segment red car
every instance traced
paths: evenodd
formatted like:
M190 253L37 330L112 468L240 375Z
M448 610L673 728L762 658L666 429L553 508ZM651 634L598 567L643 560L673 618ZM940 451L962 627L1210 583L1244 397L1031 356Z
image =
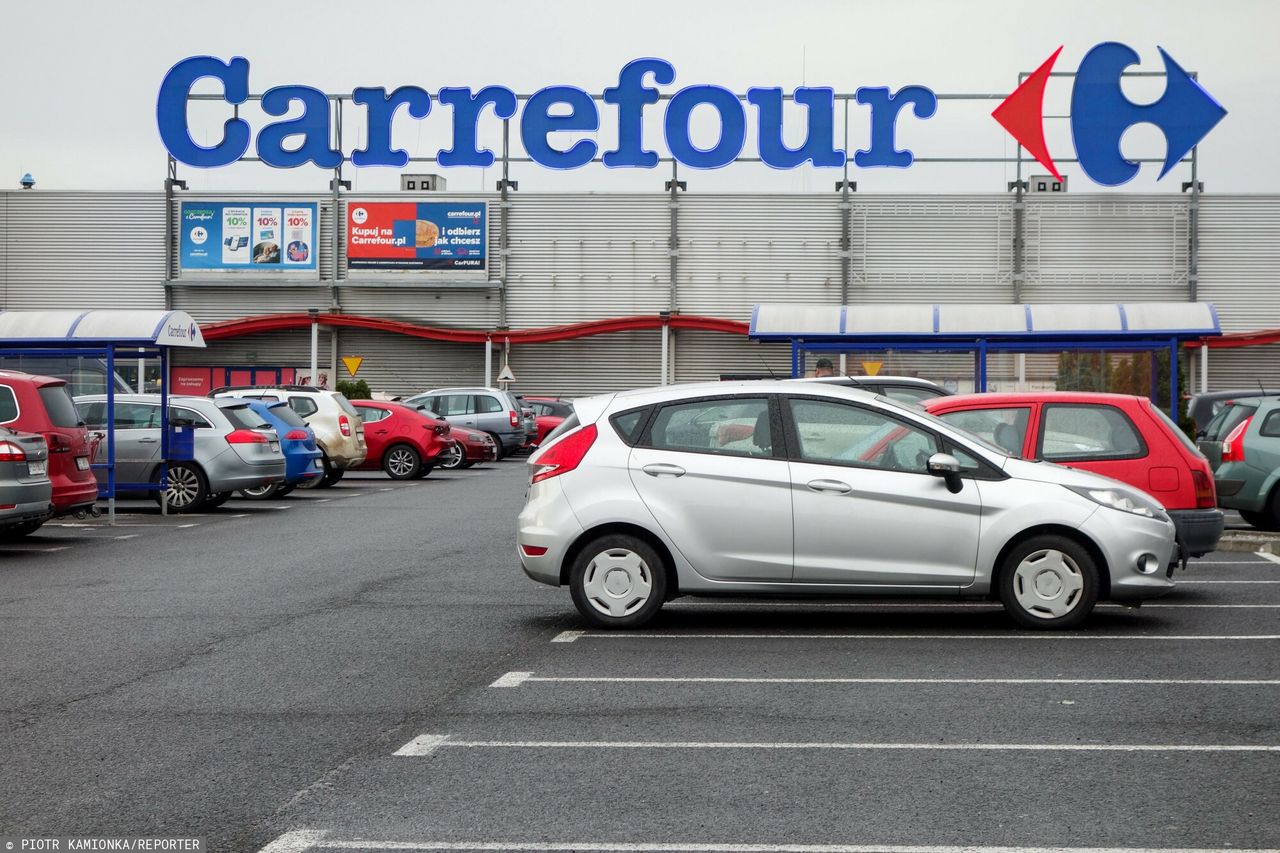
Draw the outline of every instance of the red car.
M497 446L490 434L477 430L453 425L451 436L462 453L440 464L445 469L468 468L479 463L496 461L498 457Z
M43 435L48 446L48 475L52 485L53 515L58 516L92 510L98 498L98 484L91 467L95 446L77 410L65 381L57 378L0 370L0 425ZM33 532L37 526L23 532Z
M572 404L557 398L533 397L523 397L523 403L534 412L537 429L535 444L541 445L548 435L567 417L572 413Z
M1179 543L1194 557L1213 551L1223 531L1224 515L1217 507L1213 474L1206 458L1162 410L1143 397L1089 392L1039 392L1035 393L993 393L950 396L921 401L926 411L989 442L1008 454L1030 460L1052 462L1108 476L1146 492L1165 506L1177 529Z
M392 479L403 480L425 477L450 449L453 443L449 424L427 416L416 408L398 403L369 400L351 400L364 423L367 455L357 470L383 469Z

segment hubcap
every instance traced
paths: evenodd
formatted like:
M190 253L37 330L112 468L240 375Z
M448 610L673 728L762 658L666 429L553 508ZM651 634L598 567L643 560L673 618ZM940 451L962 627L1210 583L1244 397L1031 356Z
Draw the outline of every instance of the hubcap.
M451 469L456 467L465 459L465 452L460 444L454 444L450 448L440 466L446 469Z
M393 475L398 476L406 476L412 471L414 461L410 451L403 449L395 449L387 456L387 466Z
M168 503L175 507L185 507L190 505L194 500L198 492L199 483L195 472L187 468L174 468L167 471L167 482L166 495Z
M245 495L252 497L261 497L272 491L275 487L272 485L264 485L266 486L251 487L242 490Z
M1076 563L1065 553L1052 549L1044 549L1028 555L1015 570L1013 580L1014 593L1018 602L1027 613L1042 619L1051 619L1063 616L1074 610L1081 600L1084 584L1083 574Z
M589 564L584 574L584 591L587 599L596 610L605 615L613 617L622 617L635 612L647 602L652 591L652 571L637 553L619 548L600 553Z

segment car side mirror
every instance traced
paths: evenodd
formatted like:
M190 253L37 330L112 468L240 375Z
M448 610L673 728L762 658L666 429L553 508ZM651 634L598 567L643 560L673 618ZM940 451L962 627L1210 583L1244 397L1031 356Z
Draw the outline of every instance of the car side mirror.
M927 472L933 476L943 478L948 490L954 494L960 492L964 486L961 477L961 466L959 462L953 455L944 453L935 453L927 460Z
M1196 432L1196 440L1204 440L1207 436L1207 431L1202 429Z

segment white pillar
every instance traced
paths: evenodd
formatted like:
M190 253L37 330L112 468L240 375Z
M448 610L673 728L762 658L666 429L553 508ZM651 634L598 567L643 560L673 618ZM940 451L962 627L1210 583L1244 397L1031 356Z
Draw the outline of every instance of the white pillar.
M316 315L312 313L311 336L310 371L309 382L313 388L317 385L318 375L318 334L319 324Z
M839 357L839 375L844 376L848 376L847 361L847 353L841 353Z
M664 323L661 328L661 343L660 352L661 374L660 385L664 386L669 384L669 338L670 328L668 324Z
M1017 359L1018 381L1017 390L1021 392L1027 390L1026 385L1026 353L1017 353Z
M1199 355L1200 379L1200 393L1208 393L1208 348L1207 343L1202 342Z
M492 383L492 360L493 350L491 338L487 337L485 343L484 387L491 387Z

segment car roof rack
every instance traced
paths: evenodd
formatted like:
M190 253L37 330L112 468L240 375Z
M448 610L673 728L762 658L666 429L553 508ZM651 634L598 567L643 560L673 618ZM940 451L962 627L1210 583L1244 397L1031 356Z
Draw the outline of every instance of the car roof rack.
M220 393L249 390L276 390L310 392L315 392L327 390L311 386L292 384L261 384L257 385L241 385L225 386L213 389L209 392L210 396Z

